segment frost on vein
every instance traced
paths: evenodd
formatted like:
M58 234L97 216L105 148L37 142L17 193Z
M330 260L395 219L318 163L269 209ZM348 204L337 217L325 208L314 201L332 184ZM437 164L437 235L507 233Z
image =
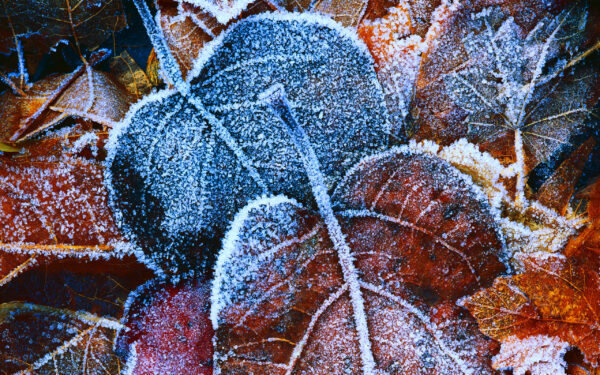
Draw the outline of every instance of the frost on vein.
M326 177L327 189L331 191L349 168L362 157L387 147L389 142L388 119L381 88L376 78L368 51L357 39L332 21L317 16L295 15L264 15L243 20L209 46L196 71L197 78L192 80L189 98L174 92L163 92L149 97L134 107L120 129L115 132L109 145L109 191L121 226L154 260L172 273L206 267L210 262L211 250L219 247L222 234L235 213L252 199L265 192L282 193L310 206L314 206L307 178L298 153L276 114L257 96L274 84L283 84L299 124L305 129ZM227 141L212 119L213 114L233 138ZM255 169L266 189L249 173ZM204 106L210 113L199 111L198 103Z

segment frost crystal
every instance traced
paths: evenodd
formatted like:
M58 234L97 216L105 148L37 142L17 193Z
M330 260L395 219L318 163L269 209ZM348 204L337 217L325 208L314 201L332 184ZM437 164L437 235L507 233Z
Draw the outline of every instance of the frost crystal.
M258 97L275 83L284 87L294 114L310 140L325 177L326 188L331 191L347 169L363 156L388 147L388 120L382 91L374 72L370 55L356 37L332 21L319 16L294 15L263 15L242 20L207 47L192 75L190 97L168 90L145 99L133 107L127 118L111 136L106 177L112 202L118 220L126 235L142 246L156 262L172 272L205 267L210 260L210 250L218 247L220 238L229 221L249 200L268 192L285 194L310 206L314 205L308 180L299 155L282 121L268 103Z
M558 375L564 375L567 365L563 357L570 345L555 337L550 337L542 335L528 337L524 339L520 339L515 336L511 336L505 339L502 344L500 353L493 358L493 364L496 369L512 369L515 375L524 375L527 373L533 375L545 375L549 374Z

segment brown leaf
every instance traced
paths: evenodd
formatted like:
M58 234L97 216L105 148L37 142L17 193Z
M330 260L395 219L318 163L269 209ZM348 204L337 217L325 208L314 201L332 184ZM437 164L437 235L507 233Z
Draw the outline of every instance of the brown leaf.
M469 317L452 303L455 299L491 282L505 268L498 258L502 245L487 207L466 180L455 170L437 159L396 150L365 161L352 171L333 197L337 214L350 254L336 248L327 228L318 215L283 197L260 200L248 206L238 215L224 241L224 247L217 264L213 286L212 322L218 322L215 351L218 365L224 373L267 373L306 372L321 374L367 371L370 365L387 373L432 373L447 374L467 372L472 368L483 373L490 372L488 356L494 345L480 336Z
M345 26L355 28L358 26L364 15L368 4L368 0L317 0L313 5L311 11L314 12L326 15Z
M551 336L578 347L584 355L587 362L595 366L600 365L600 324L600 299L597 294L600 289L599 262L596 255L567 259L562 256L550 255L545 257L525 256L520 257L525 269L524 273L509 277L499 277L491 287L463 300L463 304L479 322L480 331L503 343L512 337L523 339L539 335Z
M595 139L591 138L585 142L566 160L559 167L544 183L539 189L536 195L537 201L546 206L555 210L560 214L564 216L569 205L570 200L573 195L576 185L588 160L590 154L596 144Z
M461 3L460 9L444 22L444 32L431 50L424 57L418 77L412 115L415 120L417 140L430 139L446 144L465 137L507 164L522 161L525 174L556 151L583 127L590 110L598 99L598 81L583 77L593 77L598 74L598 65L579 57L580 50L585 48L587 35L581 25L585 25L586 7L580 2L575 2L560 13L560 2L548 5L538 1L532 3L519 1L501 1L499 5L481 10L492 1L480 1L475 4Z
M514 336L510 336L506 338L501 347L500 353L493 358L493 367L498 370L506 369L504 370L512 369L512 373L516 375L545 375L549 374L560 375L564 375L567 364L563 358L570 345L557 338L541 335L519 339Z
M116 81L126 88L129 93L139 99L141 98L150 92L153 86L145 73L133 59L126 50L119 55L111 59L110 64L111 72Z
M43 254L89 254L109 252L121 241L121 237L114 223L108 206L106 193L103 183L103 172L99 161L103 156L103 143L106 138L106 133L84 132L74 131L55 138L50 138L28 146L26 155L3 156L0 163L0 214L3 219L3 224L0 228L0 251L12 253Z
M578 253L584 253L590 251L600 255L600 179L587 189L590 192L587 194L588 204L587 211L590 222L588 226L581 234L570 241L565 249L564 253L568 256L572 256Z
M7 53L16 48L16 39L21 42L25 51L46 53L52 47L62 40L74 40L78 50L80 46L92 49L98 46L109 37L126 26L125 16L120 0L2 0L0 4L0 53Z
M49 76L35 83L25 92L26 96L20 96L10 92L3 93L0 97L0 118L4 125L0 130L0 139L12 142L21 142L44 130L55 126L69 116L84 118L103 125L112 126L123 118L131 103L135 102L135 97L128 93L121 85L116 83L107 73L81 67L71 74Z

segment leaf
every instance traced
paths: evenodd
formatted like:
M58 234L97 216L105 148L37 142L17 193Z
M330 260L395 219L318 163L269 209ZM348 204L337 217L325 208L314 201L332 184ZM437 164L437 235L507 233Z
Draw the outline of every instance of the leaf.
M4 143L0 142L0 151L3 152L18 152L22 149L14 147Z
M416 80L423 54L434 44L441 30L446 18L456 11L456 6L444 2L418 1L410 1L406 0L387 10L385 15L373 20L367 19L363 20L358 29L359 36L367 45L374 57L378 76L386 94L386 104L391 113L392 120L402 137L410 135L409 124L405 121L409 115L410 107L414 94Z
M213 285L211 314L216 331L215 357L222 373L376 373L444 373L492 372L486 357L494 345L482 339L469 320L453 303L455 299L490 282L505 269L499 258L503 248L489 209L470 182L450 166L434 158L397 149L365 160L352 170L332 198L341 233L335 233L334 225L320 205L321 216L282 196L257 200L244 208L237 216L225 238L217 263Z
M493 358L493 367L498 370L503 369L512 369L514 375L523 375L527 374L536 375L554 374L559 375L566 375L565 371L567 364L563 358L570 344L561 341L553 337L540 335L538 336L531 336L522 340L513 336L507 338L501 347L500 353Z
M42 131L52 127L60 123L69 116L84 118L110 127L123 118L134 98L123 87L118 84L106 73L92 70L89 65L82 65L70 74L60 75L51 75L35 83L25 92L25 96L17 95L11 92L5 92L0 97L0 117L5 125L0 130L0 138L12 142L21 142L28 139ZM94 63L108 55L106 50L101 50L89 60Z
M537 201L549 208L552 208L564 216L569 206L570 200L574 193L575 187L579 179L593 149L596 144L594 139L590 138L574 151L544 183L539 189L536 195Z
M145 284L132 293L129 299L128 308L122 321L126 328L121 330L115 345L122 357L127 358L127 367L131 374L181 374L193 371L195 374L208 375L212 374L212 358L213 354L212 341L214 332L209 317L209 291L208 283L201 280L193 280L173 285L157 282L153 282Z
M589 192L588 197L589 201L587 211L590 222L587 228L569 242L564 251L565 255L570 256L580 253L590 252L600 253L600 182L597 181L588 188Z
M200 54L204 45L220 34L226 28L209 14L194 6L188 3L182 2L177 3L170 1L162 0L157 2L158 17L165 39L181 70L183 78L186 78Z
M116 331L121 325L118 320L122 312L122 306L130 290L149 277L149 271L127 257L123 260L76 262L68 260L50 262L44 267L25 272L0 290L0 334L3 338L3 344L0 350L0 368L7 373L34 373L38 374L53 373L69 374L118 373L121 366L112 349L112 342Z
M551 336L579 348L584 355L587 362L595 366L600 365L600 350L597 344L600 339L599 320L600 306L597 294L600 287L599 267L597 257L589 256L574 258L565 258L559 255L542 256L521 256L525 272L514 276L497 278L492 287L477 293L463 301L463 305L468 309L478 321L480 330L487 335L503 343L513 337L521 339L539 335Z
M417 84L416 99L412 114L417 123L416 139L433 139L447 144L464 136L507 164L516 163L523 176L569 141L570 137L583 129L584 122L598 98L596 83L593 79L585 79L598 74L598 65L576 57L584 45L587 9L579 2L555 16L549 15L540 19L535 27L527 28L520 25L518 17L511 17L505 9L510 6L486 8L480 12L465 6L446 22L447 31L423 61Z
M356 28L362 19L366 11L368 3L368 0L317 0L312 6L311 12L323 14L330 17L344 26Z
M127 51L123 51L120 55L113 57L110 62L110 67L113 78L125 88L126 88L129 94L139 99L148 94L149 94L153 86L145 73L133 59Z
M226 24L231 20L239 16L249 5L256 0L177 0L189 3L202 8L208 12L217 19L218 22L222 24Z
M151 96L133 107L122 128L113 133L108 160L110 172L107 176L111 203L126 236L134 240L159 264L170 273L206 268L220 242L220 238L234 214L250 200L268 191L286 194L312 205L309 184L297 151L279 117L259 95L276 83L283 83L289 93L295 113L314 145L327 177L327 187L332 190L348 168L366 154L388 146L387 114L368 52L349 33L332 22L315 16L289 15L259 15L237 23L205 56L189 97L170 91Z
M126 26L125 16L120 0L2 0L0 7L0 53L6 53L16 49L15 39L21 41L25 51L46 53L52 47L63 40L73 40L79 50L80 46L93 50L109 37Z
M3 224L0 228L0 250L5 253L28 254L59 254L60 256L82 254L105 254L115 250L115 246L122 246L121 237L114 223L108 205L104 187L102 169L98 162L106 135L92 132L82 133L73 128L72 133L65 132L62 136L38 142L30 146L27 154L10 157L2 157L0 164L0 214L3 219Z

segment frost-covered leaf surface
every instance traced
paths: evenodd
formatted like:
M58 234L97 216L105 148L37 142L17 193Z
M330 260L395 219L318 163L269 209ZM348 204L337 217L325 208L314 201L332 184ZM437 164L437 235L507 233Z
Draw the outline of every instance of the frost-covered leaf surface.
M92 49L98 46L105 40L126 26L126 21L121 0L3 0L0 4L0 52L6 53L12 50L22 48L15 45L17 39L26 51L40 51L44 53L51 47L62 41L71 40L77 44Z
M523 257L522 261L525 266L525 272L514 276L497 278L492 287L479 292L461 302L478 321L481 331L504 344L517 338L523 340L540 335L551 336L580 349L588 363L597 366L600 360L600 350L598 345L600 334L598 317L600 312L600 301L598 294L600 279L598 272L598 257L589 253L579 257L566 258L560 255L543 255Z
M328 234L328 227L317 214L284 197L257 200L240 212L227 235L216 266L211 315L216 329L215 365L224 373L356 373L376 369L384 373L490 373L489 356L495 344L482 338L467 315L452 304L455 299L490 283L505 269L499 258L504 250L493 221L493 214L469 181L448 165L431 157L396 150L364 161L352 171L332 198L344 239L335 238ZM345 241L349 247L349 256L335 247L338 241ZM353 288L359 289L358 298L352 296Z
M275 84L282 84L286 89L294 114L307 133L327 177L327 188L331 190L349 168L363 156L386 147L389 142L387 115L382 92L376 78L368 52L356 38L331 21L316 16L266 15L248 18L237 24L209 47L198 69L198 78L193 81L190 99L172 91L165 91L147 98L132 109L128 118L114 136L110 147L108 180L114 209L127 235L135 239L159 264L168 269L203 267L210 258L210 250L218 247L224 230L237 211L250 200L264 193L283 193L313 206L310 187L298 153L277 114L258 96ZM198 110L196 100L202 103L210 113Z
M148 279L149 273L131 258L121 260L76 262L70 260L56 261L45 266L41 272L39 268L25 272L0 290L0 335L2 342L0 349L0 368L3 374L118 374L122 365L112 349L116 330L121 327L119 320L125 300L131 289Z
M565 375L567 364L563 357L570 345L557 338L541 335L520 339L515 336L509 337L504 341L501 347L500 353L493 358L493 366L497 369L511 369L515 375L524 375L528 373L532 375L543 375L548 374Z
M367 8L368 2L367 0L318 0L312 3L311 11L325 15L330 17L344 26L351 27L357 27L361 20Z
M122 322L125 327L120 331L116 345L117 351L127 364L128 373L133 375L152 374L180 374L192 372L201 375L211 375L213 350L212 340L214 332L209 317L209 304L210 292L209 283L201 280L179 282L176 286L154 281L143 285L130 295Z
M417 139L433 139L448 143L464 136L505 162L520 161L526 173L551 155L583 129L585 120L597 100L598 65L591 61L581 61L576 58L583 50L586 40L587 7L582 3L575 2L560 13L539 12L536 24L530 25L510 13L510 1L500 6L474 8L466 2L457 13L446 21L447 31L423 61L416 87L416 100L412 113L417 123Z

